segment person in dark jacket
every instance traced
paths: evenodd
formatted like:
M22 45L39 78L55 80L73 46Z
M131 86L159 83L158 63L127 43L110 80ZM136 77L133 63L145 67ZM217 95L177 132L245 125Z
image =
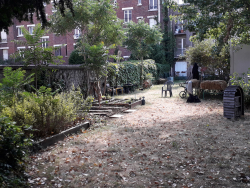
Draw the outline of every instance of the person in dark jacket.
M199 74L198 67L197 63L195 63L192 70L193 78L194 79L200 80L199 79Z

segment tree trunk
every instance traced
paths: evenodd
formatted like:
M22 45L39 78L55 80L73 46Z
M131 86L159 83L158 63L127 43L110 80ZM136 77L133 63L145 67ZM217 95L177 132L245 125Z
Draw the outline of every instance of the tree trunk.
M142 80L143 74L143 57L141 57L141 68L140 81L140 85L142 88L143 84L143 78Z

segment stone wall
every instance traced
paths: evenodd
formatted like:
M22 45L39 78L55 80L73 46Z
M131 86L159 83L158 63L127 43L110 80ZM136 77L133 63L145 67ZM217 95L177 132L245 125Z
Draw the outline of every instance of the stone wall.
M95 81L94 73L93 72L81 67L78 65L50 65L52 66L48 66L46 80L48 84L58 83L61 81L63 82L65 86L65 90L70 90L73 84L75 88L79 86L85 95L85 96L90 95L94 95L94 92L92 88L92 84L91 83ZM7 67L12 67L13 70L20 68L24 69L28 75L35 71L34 70L35 66L30 66L26 67L21 65L11 65ZM3 70L6 65L0 65L0 80L4 77L3 74ZM104 80L104 78L103 77L100 81L100 85L103 92ZM88 95L87 93L88 90Z

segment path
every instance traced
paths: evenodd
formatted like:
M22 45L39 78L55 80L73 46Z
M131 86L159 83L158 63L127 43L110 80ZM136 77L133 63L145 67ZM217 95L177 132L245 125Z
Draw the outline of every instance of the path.
M175 86L173 93L174 97L161 98L160 86L156 86L151 89L145 91L141 94L137 94L136 98L145 96L146 105L138 107L136 112L127 114L121 118L106 121L100 120L92 129L81 134L73 136L51 148L32 157L30 167L30 181L34 187L134 187L239 187L250 187L250 168L249 164L250 156L249 148L250 142L249 130L250 122L250 113L246 113L245 117L237 121L233 122L223 117L223 108L221 100L204 100L200 103L190 104L177 96L181 89ZM118 97L135 98L135 94Z

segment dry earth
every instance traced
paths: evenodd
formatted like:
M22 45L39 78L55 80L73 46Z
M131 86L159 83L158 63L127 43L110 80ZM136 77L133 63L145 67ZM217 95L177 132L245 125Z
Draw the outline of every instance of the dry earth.
M223 117L223 110L222 99L201 100L201 103L186 103L185 99L179 98L178 94L182 89L175 84L172 98L161 98L161 86L155 86L149 90L136 94L136 98L145 96L146 106L138 106L136 112L125 115L121 118L104 120L97 117L92 121L96 122L91 129L80 134L72 136L54 146L47 149L30 157L29 172L29 180L31 187L130 187L204 187L223 187L227 188L250 187L250 133L250 113L245 111L245 116L235 121L229 120ZM122 98L128 98L135 97L135 94L118 96Z

